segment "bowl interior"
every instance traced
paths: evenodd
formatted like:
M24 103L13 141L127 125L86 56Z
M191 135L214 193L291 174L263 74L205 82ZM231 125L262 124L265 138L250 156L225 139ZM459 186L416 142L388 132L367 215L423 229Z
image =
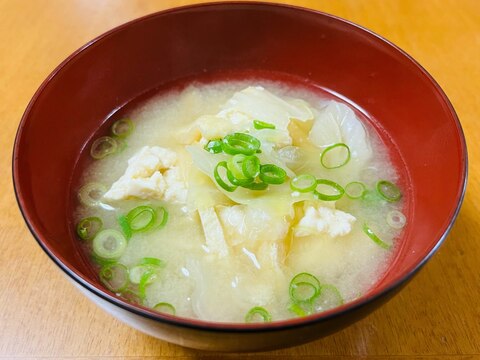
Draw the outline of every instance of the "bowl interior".
M272 74L287 74L337 93L350 100L376 121L384 140L397 150L394 160L405 172L409 181L410 204L403 246L387 274L372 291L371 295L380 293L404 278L430 255L450 227L462 198L466 174L466 152L461 129L451 106L442 92L427 74L407 56L389 43L354 25L327 15L285 6L243 3L196 6L158 13L117 28L89 44L65 61L39 89L26 111L16 140L14 156L14 182L21 209L32 231L43 247L56 262L79 280L98 290L103 289L79 251L68 221L68 202L73 171L83 147L111 113L146 91L183 78L206 74L226 74L232 71L254 71Z

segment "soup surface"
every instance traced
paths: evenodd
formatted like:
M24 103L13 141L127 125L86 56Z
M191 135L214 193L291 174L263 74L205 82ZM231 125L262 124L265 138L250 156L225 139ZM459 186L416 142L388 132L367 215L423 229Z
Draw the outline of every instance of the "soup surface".
M106 287L129 301L166 313L211 321L232 322L274 321L324 311L355 299L369 290L382 276L398 245L396 240L406 220L401 211L405 200L398 186L398 175L389 158L387 150L372 127L347 105L331 97L265 80L244 82L193 83L184 88L155 96L128 111L124 117L112 119L108 136L97 136L89 148L93 159L82 175L82 186L74 191L79 200L75 215L77 234Z

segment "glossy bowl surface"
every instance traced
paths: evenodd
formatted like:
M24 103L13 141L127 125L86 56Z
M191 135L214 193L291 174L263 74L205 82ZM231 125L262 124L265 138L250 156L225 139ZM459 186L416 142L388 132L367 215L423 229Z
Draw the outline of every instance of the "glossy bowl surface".
M164 11L138 19L112 30L87 44L64 61L42 84L28 106L20 124L14 148L13 175L17 199L26 223L42 248L82 292L115 316L149 334L182 345L203 349L229 351L255 351L294 345L322 337L365 316L399 290L437 249L448 233L457 215L464 195L467 173L467 152L461 127L453 108L444 93L428 73L411 58L392 44L369 31L347 21L323 13L284 5L234 2L197 5ZM395 161L407 177L409 190L408 224L400 251L385 276L370 292L354 302L322 314L259 325L210 323L158 314L146 308L130 304L104 289L82 256L68 220L68 201L71 189L73 170L86 143L112 113L145 92L182 79L211 74L218 77L234 72L253 72L276 78L285 74L344 97L375 121L384 141L396 150Z

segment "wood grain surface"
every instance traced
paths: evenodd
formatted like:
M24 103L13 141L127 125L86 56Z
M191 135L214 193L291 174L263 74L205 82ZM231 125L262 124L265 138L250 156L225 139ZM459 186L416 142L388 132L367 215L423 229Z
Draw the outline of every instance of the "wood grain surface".
M105 313L84 297L72 286L36 243L26 228L15 201L11 178L11 153L17 126L30 98L43 80L64 58L92 38L126 21L160 10L197 1L111 0L0 0L0 120L1 124L0 139L0 358L44 358L113 359L162 358L189 359L232 358L240 355L222 355L195 351L154 339L128 327ZM459 217L445 244L419 274L399 295L373 314L341 332L306 345L272 352L241 356L264 359L287 359L302 356L306 358L406 358L427 359L444 358L465 359L480 358L480 235L480 183L480 141L478 128L480 121L480 0L337 0L333 1L299 0L284 2L322 10L355 22L385 37L409 53L429 71L446 92L459 115L466 135L470 160L470 174L467 195Z

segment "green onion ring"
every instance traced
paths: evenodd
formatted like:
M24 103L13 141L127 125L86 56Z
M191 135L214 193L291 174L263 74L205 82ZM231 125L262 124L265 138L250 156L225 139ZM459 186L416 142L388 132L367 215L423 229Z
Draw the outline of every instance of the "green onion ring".
M127 118L116 121L112 126L111 129L112 134L120 138L124 138L128 136L133 132L134 128L135 127L133 122L130 119Z
M140 298L145 299L146 297L146 288L157 276L156 272L152 269L147 269L142 275L138 286L139 294Z
M171 315L175 315L176 314L176 310L174 306L169 303L164 302L160 302L153 307L154 310L158 312L167 314Z
M329 291L334 294L335 297L337 301L336 306L342 305L344 304L344 300L339 290L334 285L328 284L322 284L320 290L320 297L325 294L326 291Z
M98 160L103 158L116 152L118 146L117 141L113 138L108 136L104 136L95 140L92 145L90 150L90 154L93 158Z
M236 190L237 186L235 185L228 185L222 178L219 173L219 168L221 167L225 168L226 171L228 171L227 165L226 161L222 161L217 164L214 170L214 177L218 185L226 191L228 192L232 192Z
M289 310L295 314L300 317L303 317L311 314L312 312L312 310L311 309L307 310L305 310L305 305L309 306L307 307L312 307L307 304L305 304L293 303L289 305L288 310Z
M129 302L134 304L141 305L143 304L143 298L140 297L139 294L129 289L127 289L123 291L122 290L121 295L122 297Z
M244 160L242 164L242 169L243 175L247 178L254 178L258 176L260 172L260 161L258 157L254 155L250 155L252 156L247 156Z
M103 225L103 221L98 217L88 217L83 219L77 224L76 228L76 232L79 237L83 240L90 240L102 229Z
M381 197L390 202L395 202L399 200L402 196L402 194L399 188L394 184L393 183L386 180L381 180L377 182L376 187L377 191L380 195Z
M244 174L242 170L242 166L244 161L246 157L246 155L242 154L236 154L234 155L228 159L227 164L227 168L236 179L240 180L248 178Z
M318 191L315 188L314 193L315 197L316 197L321 200L326 201L334 201L340 199L343 195L345 191L339 184L333 181L326 179L317 179L317 182L316 187L319 185L326 185L334 189L337 193L335 194L328 194L322 193Z
M105 265L100 269L99 276L102 283L110 290L114 292L121 292L127 287L129 283L128 270L126 266L122 264L118 263L114 263Z
M268 184L263 182L251 182L253 183L241 185L242 187L250 190L259 191L265 190L268 188Z
M386 221L389 226L396 229L400 229L404 227L406 223L406 219L405 215L401 212L397 210L391 210L393 211L388 212L386 217Z
M227 169L227 170L226 174L229 181L234 185L241 186L245 186L249 185L254 182L254 179L253 178L245 179L239 179L234 176L231 171Z
M307 174L303 174L295 177L290 181L290 188L294 191L296 191L304 193L314 191L317 185L317 181L316 179L313 175Z
M79 201L84 205L91 207L94 207L99 205L101 201L102 196L107 192L107 188L105 185L98 183L88 183L79 189L78 196Z
M208 142L204 147L205 150L213 154L221 153L223 151L222 148L222 139L213 139L209 141Z
M152 228L155 223L157 215L155 210L151 206L142 205L144 206L139 206L129 211L130 212L126 215L126 219L130 228L132 232L143 232L148 230Z
M366 235L378 245L383 248L387 250L391 248L391 245L388 244L381 240L370 228L365 222L363 225L363 230Z
M247 323L260 322L270 322L272 319L271 315L265 308L258 306L251 308L247 313L245 317L245 322ZM256 319L260 318L259 321Z
M141 265L149 265L154 266L161 267L165 266L165 263L161 259L149 257L144 257L140 262Z
M238 154L251 155L255 153L260 149L261 143L258 139L248 134L244 133L234 133L225 136L222 141L222 148L225 153L232 155Z
M253 120L254 128L258 130L265 129L274 129L276 128L274 124L269 123L258 120Z
M279 167L273 164L266 164L260 166L260 170L259 177L264 183L271 184L281 184L285 182L287 175L286 171Z
M362 198L365 194L367 190L365 184L361 182L355 181L356 182L351 182L346 185L344 189L345 190L345 194L351 199L357 199Z
M321 154L320 159L321 165L327 169L334 169L339 168L345 165L349 162L351 155L350 149L346 144L342 143L337 143L332 145L325 148ZM328 160L328 158L324 158L328 155L328 153L337 148L343 148L347 151L345 159L341 162L333 165L327 164Z
M117 219L123 234L124 234L127 240L129 240L132 236L132 230L126 217L127 216L121 215Z
M93 251L97 256L103 259L108 260L117 259L121 257L125 251L127 246L127 241L123 234L117 230L111 229L107 229L99 232L97 234L94 238L92 243Z
M319 295L321 286L319 280L313 275L309 273L304 272L298 274L292 278L289 287L289 294L292 301L296 303L303 302L311 302ZM304 298L298 298L301 296L298 292L302 286L304 288L307 286L313 288L313 293L310 297Z

